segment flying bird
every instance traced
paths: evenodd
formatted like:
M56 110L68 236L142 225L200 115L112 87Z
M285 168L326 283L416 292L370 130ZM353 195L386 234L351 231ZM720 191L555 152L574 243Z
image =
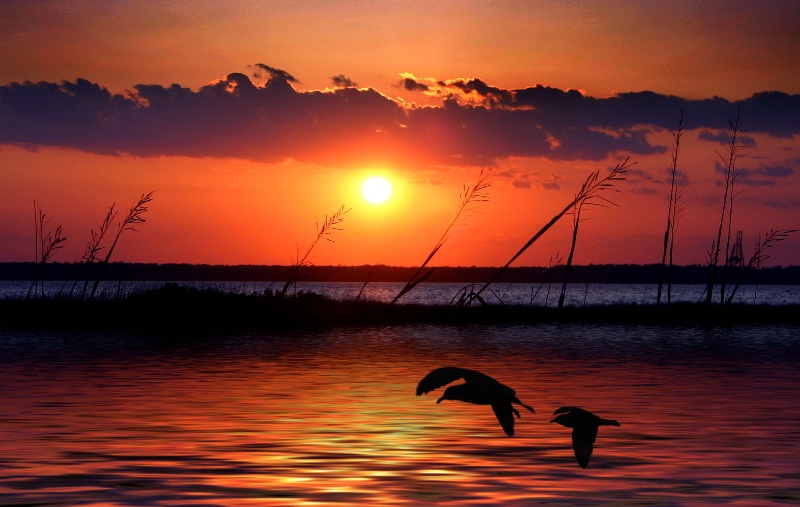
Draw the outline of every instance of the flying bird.
M582 408L571 406L567 406L557 409L553 414L558 416L550 421L572 429L572 445L578 464L583 468L587 467L593 451L593 445L597 437L599 426L611 425L616 426L621 426L618 421L602 418Z
M503 429L508 436L514 436L514 414L518 419L520 415L517 409L512 406L513 403L523 406L531 412L536 413L533 408L523 403L517 398L515 390L478 371L457 367L442 367L433 370L429 373L419 382L416 392L417 396L427 393L459 379L463 378L465 382L447 387L443 394L437 401L437 404L444 400L455 400L482 405L490 405Z

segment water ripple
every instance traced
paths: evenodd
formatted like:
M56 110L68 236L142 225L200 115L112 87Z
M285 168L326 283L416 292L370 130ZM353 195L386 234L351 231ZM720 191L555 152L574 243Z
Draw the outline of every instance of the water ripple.
M165 343L134 335L0 334L0 442L0 503L7 505L130 506L145 505L248 506L331 505L445 505L696 506L730 504L763 506L799 504L797 457L800 447L800 403L800 333L792 327L713 329L570 325L551 324L540 326L400 326L214 337ZM414 396L416 382L432 368L449 364L477 368L514 387L521 399L537 410L518 419L516 437L505 437L489 407L447 401L437 404L435 395ZM622 427L601 427L589 468L579 468L572 453L569 430L549 421L554 408L573 403L622 422Z

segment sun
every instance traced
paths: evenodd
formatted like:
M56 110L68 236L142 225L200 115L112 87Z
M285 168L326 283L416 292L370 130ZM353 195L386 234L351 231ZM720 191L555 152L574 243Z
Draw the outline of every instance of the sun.
M386 178L377 176L375 177L371 177L364 181L362 188L362 193L365 199L371 203L376 204L381 204L388 200L392 193L392 188L390 183Z

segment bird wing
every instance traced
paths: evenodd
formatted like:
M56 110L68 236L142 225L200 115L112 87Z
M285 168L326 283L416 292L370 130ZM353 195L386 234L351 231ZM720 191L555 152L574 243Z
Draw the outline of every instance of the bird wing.
M482 382L487 382L496 383L496 381L490 377L477 371L458 367L442 367L433 370L426 375L418 384L416 392L417 395L425 394L461 378L463 378L467 383Z
M560 414L571 413L577 417L586 416L592 416L593 414L586 410L576 406L565 406L557 409L554 413L554 415Z
M493 410L500 424L508 436L514 436L514 419L513 412L514 410L510 403L506 402L506 403L497 402L491 404Z
M599 428L595 425L582 425L573 429L572 434L572 441L574 453L578 463L583 468L587 467L593 451L593 447Z

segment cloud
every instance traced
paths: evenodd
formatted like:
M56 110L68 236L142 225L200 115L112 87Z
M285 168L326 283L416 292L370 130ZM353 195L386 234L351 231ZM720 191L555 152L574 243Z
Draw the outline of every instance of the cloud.
M626 180L633 183L638 184L642 182L642 180L649 182L652 182L655 178L647 172L640 169L631 168L626 171Z
M651 91L625 92L609 98L599 99L585 96L577 90L565 90L539 85L525 89L506 90L490 86L477 78L437 81L436 87L427 87L426 94L451 99L455 98L464 102L489 108L532 109L554 122L557 116L574 125L578 122L588 122L593 125L615 128L622 128L638 124L651 125L670 130L675 129L681 105L687 107L686 129L695 129L703 127L715 129L727 129L729 117L738 109L748 131L754 133L766 133L776 137L788 137L800 133L800 123L796 119L800 113L800 95L791 95L777 91L759 92L744 100L733 102L717 97L709 99L689 100L674 96L657 94ZM412 89L411 84L407 84L406 89Z
M420 82L412 76L404 73L405 78L401 80L400 86L408 91L412 91L427 92L430 88L424 83Z
M766 206L771 208L780 209L800 209L800 199L791 199L787 201L781 200L769 199L771 200L762 201L761 203Z
M342 74L332 77L335 89L299 91L293 86L300 82L289 72L260 63L252 66L254 77L269 76L263 85L255 84L247 74L235 73L195 90L177 85L137 84L124 93L111 94L103 85L79 78L74 82L14 82L0 87L0 144L68 147L99 154L128 154L141 157L170 156L237 158L268 162L292 160L336 166L370 163L398 163L419 167L454 164L489 166L506 157L541 157L553 160L603 160L612 155L642 155L664 153L669 147L655 144L647 137L654 131L675 129L681 105L687 107L686 129L701 129L703 139L719 141L715 130L726 131L728 116L738 107L748 132L784 137L800 134L800 96L768 91L734 103L719 98L692 100L646 92L623 93L609 98L592 98L579 92L543 86L510 90L491 86L477 78L448 80L424 79L402 73L402 88L441 98L439 106L420 106L384 95L373 88L355 88L355 83Z
M786 178L794 174L795 170L787 166L775 165L768 165L762 164L754 169L745 168L737 169L736 174L736 183L742 184L748 186L774 186L779 179Z
M702 140L719 143L727 147L730 143L730 139L728 131L719 131L713 132L703 129L698 134L698 138ZM737 138L737 143L743 147L752 147L756 145L756 141L751 136L743 135L739 135ZM784 136L776 136L780 138Z
M631 191L636 194L649 196L658 194L660 191L650 187L634 187Z
M287 82L300 83L297 79L287 72L283 70L271 67L261 63L259 63L254 65L255 69L254 73L254 77L262 77L262 71L267 73L271 79L276 78Z
M339 87L358 87L357 83L352 80L344 75L340 74L335 76L331 77L332 82L334 86Z
M761 163L757 168L737 167L735 173L735 178L734 183L738 185L743 185L752 187L761 186L772 186L776 185L779 179L783 179L793 175L796 171L791 167L780 165L769 165ZM715 173L725 176L727 169L719 162L715 162Z

